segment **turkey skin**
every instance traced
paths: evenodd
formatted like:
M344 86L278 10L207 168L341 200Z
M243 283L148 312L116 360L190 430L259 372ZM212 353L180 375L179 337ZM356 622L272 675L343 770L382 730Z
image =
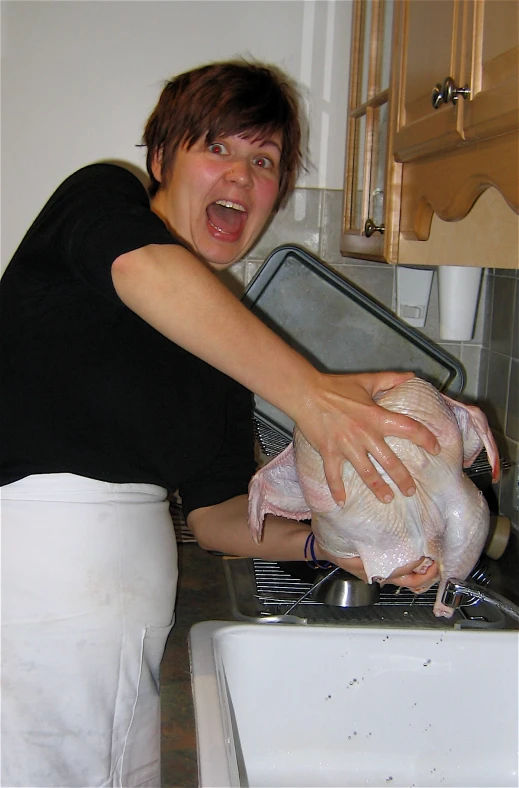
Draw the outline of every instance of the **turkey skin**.
M461 404L441 394L429 383L419 378L414 379L378 395L375 399L382 407L411 417L426 425L437 438L442 451L435 457L407 439L387 437L386 442L407 467L415 482L417 492L411 497L404 496L379 465L374 463L395 494L391 503L381 503L367 487L349 462L344 462L343 473L346 501L342 508L335 503L328 488L320 455L310 446L296 426L292 443L280 454L256 473L249 486L249 527L255 540L260 542L265 515L270 513L294 519L311 519L312 529L319 544L329 553L340 558L361 556L369 582L383 582L398 568L423 557L437 562L439 574L430 584L439 581L434 610L436 616L451 617L453 610L441 602L446 580L450 577L465 579L476 564L486 541L489 525L489 510L484 496L462 470L472 464L484 445L492 470L493 482L499 478L499 464L497 448L486 418L479 408Z

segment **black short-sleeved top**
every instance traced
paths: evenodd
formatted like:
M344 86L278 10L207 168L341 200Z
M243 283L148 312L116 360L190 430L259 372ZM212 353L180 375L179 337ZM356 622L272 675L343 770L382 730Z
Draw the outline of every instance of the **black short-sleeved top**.
M111 277L111 264L121 254L151 244L178 243L160 219L151 212L147 192L133 173L112 164L95 164L76 172L57 189L29 230L7 268L0 285L1 398L0 403L0 484L5 485L31 474L65 472L117 483L154 483L180 492L186 513L201 506L211 505L247 491L248 482L255 469L251 412L253 396L240 385L162 336L123 304L115 292Z

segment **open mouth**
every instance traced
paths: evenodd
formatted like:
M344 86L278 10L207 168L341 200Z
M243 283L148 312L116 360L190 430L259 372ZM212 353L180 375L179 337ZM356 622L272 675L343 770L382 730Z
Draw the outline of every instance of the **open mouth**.
M210 204L206 210L208 221L215 231L224 235L235 236L240 235L244 228L247 218L247 211L241 204L230 201L223 200L219 200Z

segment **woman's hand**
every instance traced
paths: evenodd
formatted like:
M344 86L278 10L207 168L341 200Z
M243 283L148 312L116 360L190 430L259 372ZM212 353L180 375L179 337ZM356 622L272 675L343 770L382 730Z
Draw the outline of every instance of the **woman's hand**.
M389 584L410 589L416 593L421 593L439 579L438 563L426 561L422 558L396 570L380 584L382 585ZM316 545L319 560L327 560L367 583L368 579L362 561L360 557L346 558L338 558L327 553Z
M393 493L372 462L374 458L405 496L413 495L416 489L413 479L405 466L386 443L385 437L393 436L408 439L432 454L438 454L440 450L436 437L423 425L411 418L388 410L376 404L373 398L377 393L388 390L413 378L413 373L380 372L345 375L329 375L317 372L314 388L301 402L295 420L304 436L322 457L327 481L334 499L340 505L344 504L345 494L342 478L342 466L345 459L351 463L363 481L381 502L391 502Z
M416 593L422 593L428 589L436 582L440 579L438 563L432 561L429 565L428 561L424 563L422 558L420 561L414 562L405 567L396 570L380 585L390 584L402 587L407 588Z

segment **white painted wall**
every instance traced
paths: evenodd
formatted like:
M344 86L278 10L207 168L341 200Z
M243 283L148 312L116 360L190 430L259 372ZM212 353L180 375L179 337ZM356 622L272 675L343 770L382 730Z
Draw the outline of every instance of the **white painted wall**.
M2 267L6 266L24 233L49 196L64 178L80 166L102 159L122 159L144 168L144 150L137 148L145 121L157 99L165 79L200 64L241 55L276 63L296 79L308 97L311 169L299 186L342 189L352 0L3 0L1 4L2 68L1 120L2 146Z

